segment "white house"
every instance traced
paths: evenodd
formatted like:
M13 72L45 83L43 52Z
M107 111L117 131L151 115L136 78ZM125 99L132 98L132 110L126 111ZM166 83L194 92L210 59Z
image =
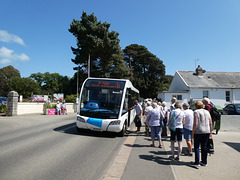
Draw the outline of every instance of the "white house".
M159 92L157 98L167 102L167 106L170 107L170 102L172 97L176 97L178 101L182 103L184 102L188 102L195 99L201 99L204 97L208 97L213 103L222 107L229 103L240 103L240 72L212 72L204 71L199 65L196 71L176 71L168 91Z

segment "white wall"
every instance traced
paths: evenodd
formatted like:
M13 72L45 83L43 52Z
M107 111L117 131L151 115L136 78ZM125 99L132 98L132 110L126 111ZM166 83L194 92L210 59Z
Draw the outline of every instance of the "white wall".
M218 105L225 108L226 104L233 103L240 103L240 90L226 89L191 89L190 94L190 98L195 99L202 99L203 97L203 91L208 91L209 99L214 103L212 104ZM228 103L226 100L226 91L230 91L230 100Z
M177 100L178 102L183 103L188 102L189 100L189 93L177 92L162 92L164 93L159 93L158 96L159 100L161 97L161 100L166 102L167 103L167 107L170 108L171 102L172 97L178 95L182 95L182 100Z
M25 102L19 102L17 108L17 115L27 114L34 113L38 113L43 114L43 111L44 103L39 103L33 102L35 103Z
M169 91L185 91L189 89L184 82L184 81L181 77L178 72L176 72L169 88Z
M220 131L227 131L236 132L240 132L240 127L239 129L240 125L239 116L237 115L222 115L221 118L221 124Z
M40 114L44 114L44 103L34 102L19 102L17 108L17 115L28 114L35 114L33 113ZM68 113L72 113L76 112L76 104L74 103L66 103L67 111Z
M240 89L235 89L233 90L232 91L234 95L233 96L233 101L232 99L233 103L240 103Z

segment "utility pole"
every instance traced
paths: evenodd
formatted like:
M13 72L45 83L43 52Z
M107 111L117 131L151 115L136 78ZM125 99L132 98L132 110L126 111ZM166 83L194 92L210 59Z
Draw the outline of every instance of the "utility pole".
M90 54L89 52L88 63L88 77L90 77Z
M79 77L79 69L80 67L78 65L77 70L77 96L76 103L78 104L79 97L78 96L78 91Z

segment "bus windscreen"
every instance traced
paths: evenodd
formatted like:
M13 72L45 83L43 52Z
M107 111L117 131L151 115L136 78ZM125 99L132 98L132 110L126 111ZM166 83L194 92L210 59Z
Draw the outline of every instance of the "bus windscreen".
M80 115L90 117L96 118L111 119L118 118L119 113L122 100L124 85L125 87L125 83L124 81L110 80L100 80L91 79L87 80L83 88L81 99L81 102Z

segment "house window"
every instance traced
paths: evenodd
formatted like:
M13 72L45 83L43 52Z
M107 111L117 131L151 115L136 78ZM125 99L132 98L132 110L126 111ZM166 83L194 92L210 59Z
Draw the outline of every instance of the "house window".
M203 91L203 98L207 97L208 99L208 91Z
M182 95L177 95L177 100L182 100Z
M182 95L172 95L172 97L174 97L178 100L182 100Z
M226 91L226 101L229 102L230 100L230 91Z

